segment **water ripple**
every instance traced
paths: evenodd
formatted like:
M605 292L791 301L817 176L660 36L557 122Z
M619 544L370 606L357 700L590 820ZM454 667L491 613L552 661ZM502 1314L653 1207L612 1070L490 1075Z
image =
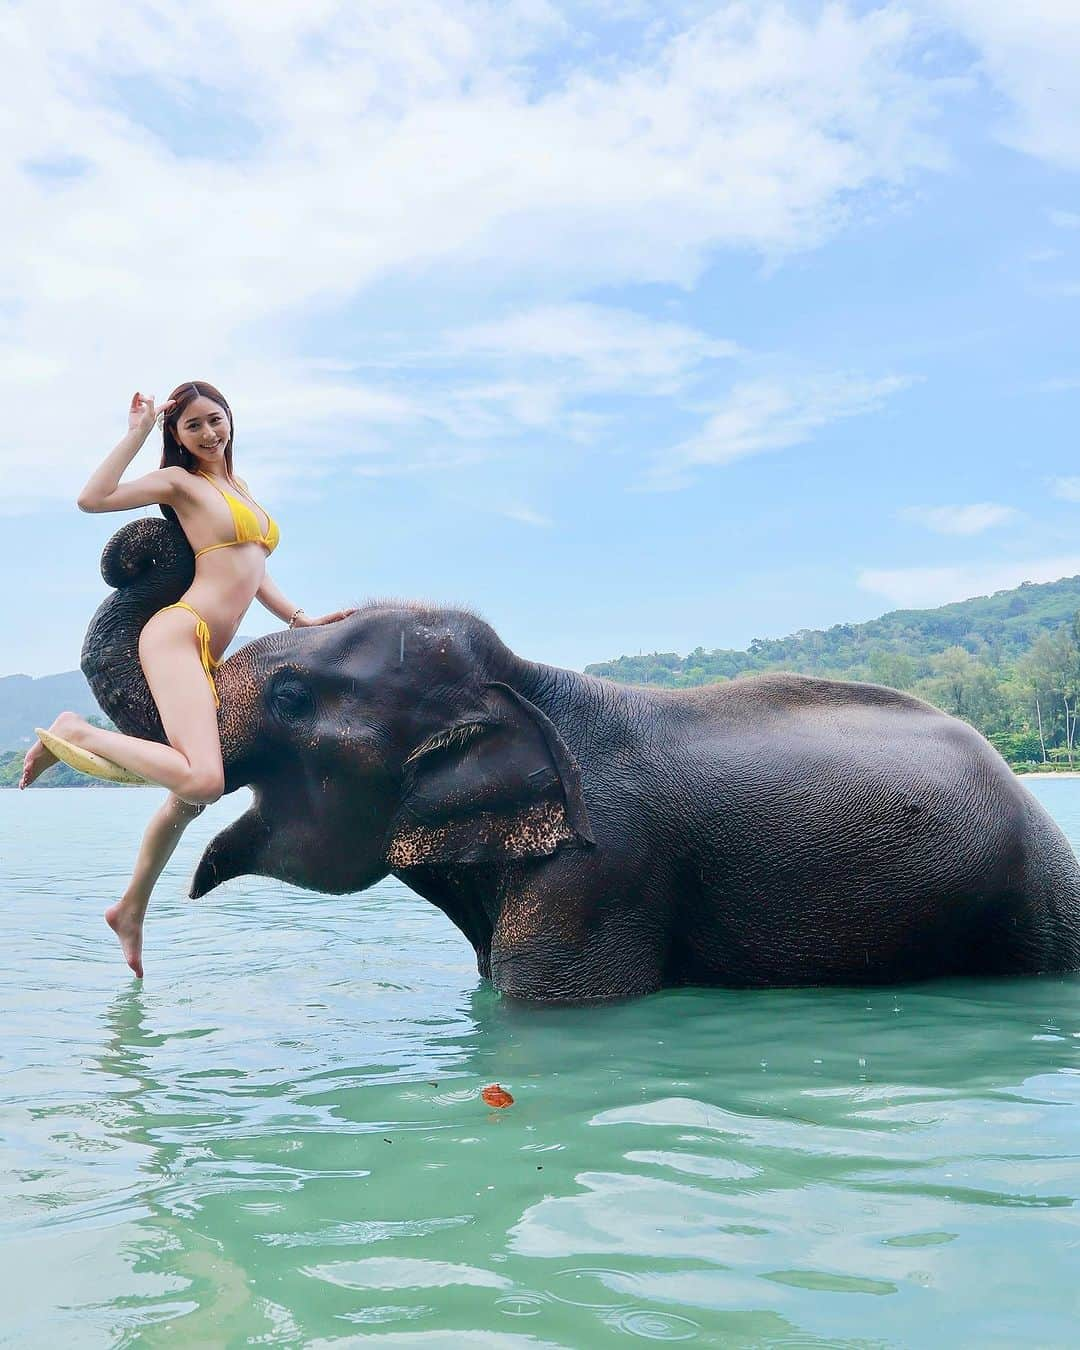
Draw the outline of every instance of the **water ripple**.
M186 834L150 913L146 982L131 983L99 914L119 885L158 793L0 793L6 935L0 965L5 1032L0 1049L0 1234L5 1256L5 1336L15 1345L251 1344L614 1348L636 1338L739 1345L1074 1344L1076 1319L1075 1265L1080 1246L1080 978L950 982L893 990L671 991L626 1005L538 1010L502 1001L477 979L467 947L439 913L391 881L364 897L317 897L253 877L229 884L192 907L183 885L205 842L235 813L235 802L216 803ZM515 1109L493 1114L478 1094L488 1082L513 1083Z

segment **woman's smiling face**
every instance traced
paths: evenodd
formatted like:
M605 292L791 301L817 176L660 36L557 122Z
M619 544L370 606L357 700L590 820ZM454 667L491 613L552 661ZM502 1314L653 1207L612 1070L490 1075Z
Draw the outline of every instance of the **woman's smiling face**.
M180 445L192 455L199 463L207 466L225 463L225 449L230 439L231 431L228 414L220 405L206 396L200 395L187 406L177 421L175 433Z

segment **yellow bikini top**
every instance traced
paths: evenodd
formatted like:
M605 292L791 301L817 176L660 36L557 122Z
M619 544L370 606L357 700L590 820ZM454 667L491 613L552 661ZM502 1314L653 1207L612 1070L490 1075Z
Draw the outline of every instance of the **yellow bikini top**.
M273 552L279 542L280 532L276 522L265 512L267 519L267 534L262 533L254 511L243 501L221 488L213 476L198 470L199 475L210 481L226 500L234 522L235 538L200 549L195 554L195 559L213 550L253 541L264 546L268 554ZM237 480L246 493L246 486L242 480Z

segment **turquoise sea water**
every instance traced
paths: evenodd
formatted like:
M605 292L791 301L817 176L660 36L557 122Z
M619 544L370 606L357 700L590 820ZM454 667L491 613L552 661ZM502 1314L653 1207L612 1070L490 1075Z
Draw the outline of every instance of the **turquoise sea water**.
M145 983L131 979L100 913L122 886L158 789L0 791L0 1017L0 1343L23 1347L159 1345L613 1347L651 1340L729 1346L1075 1346L1080 1330L1080 977L941 983L892 989L753 992L691 989L593 1009L541 1010L506 1004L478 979L468 945L436 910L391 881L360 897L322 897L256 878L234 881L196 904L183 897L204 842L245 805L246 792L216 805L191 827L161 883L149 920ZM1075 844L1080 842L1080 781L1033 783ZM497 1080L516 1098L505 1112L488 1109L478 1090Z

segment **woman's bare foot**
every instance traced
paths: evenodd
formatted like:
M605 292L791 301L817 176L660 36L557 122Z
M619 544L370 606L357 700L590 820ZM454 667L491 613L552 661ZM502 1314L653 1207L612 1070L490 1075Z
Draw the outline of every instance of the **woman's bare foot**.
M126 962L138 978L143 979L142 950L144 912L138 912L133 905L123 899L105 911L104 919L119 939Z
M30 786L48 767L57 762L57 758L38 739L24 757L23 769L18 788L24 789ZM82 726L88 725L83 718L72 712L64 711L55 719L49 730L64 739L73 740L72 732L77 733Z
M47 768L57 761L56 757L46 748L40 740L36 740L24 758L22 774L18 785L20 789L28 788Z

